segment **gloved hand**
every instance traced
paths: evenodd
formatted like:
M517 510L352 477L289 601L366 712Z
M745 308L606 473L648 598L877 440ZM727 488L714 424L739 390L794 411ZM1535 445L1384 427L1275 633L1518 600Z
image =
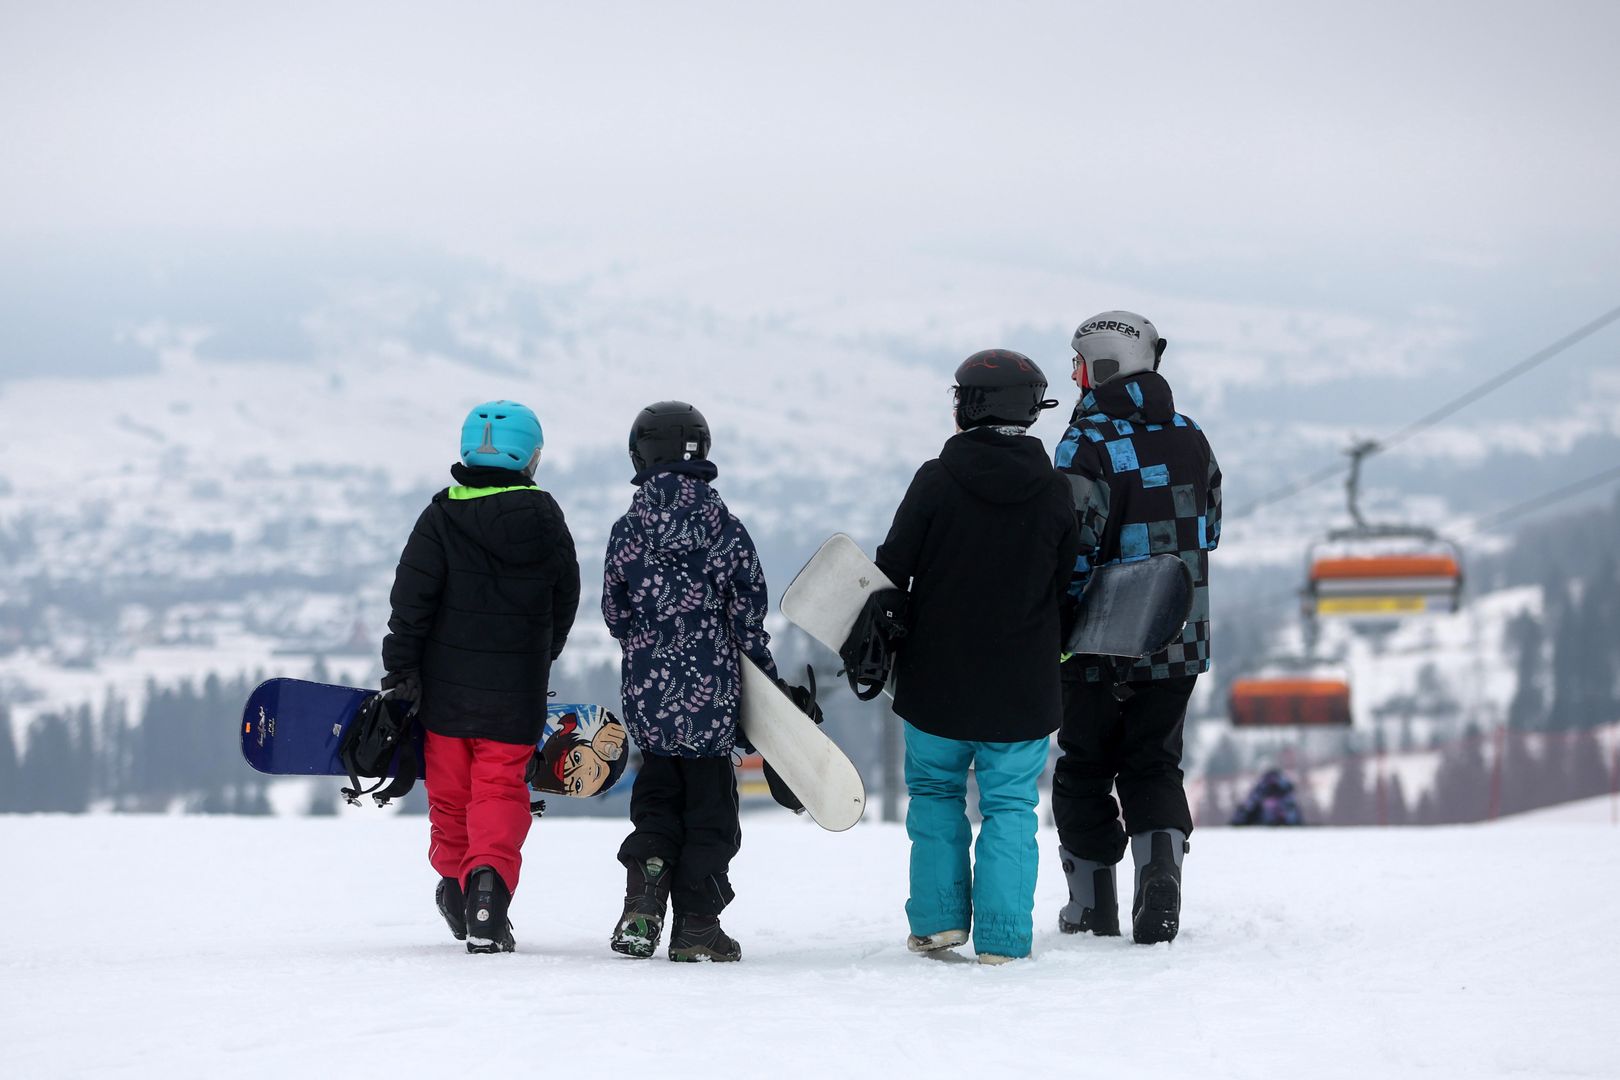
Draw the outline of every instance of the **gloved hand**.
M419 673L416 669L406 669L401 671L386 673L380 682L380 689L386 692L392 691L390 696L394 700L408 705L413 713L420 704L422 691Z
M775 679L778 686L793 702L797 707L807 715L819 726L824 722L825 717L816 699L816 682L813 668L806 664L807 685L795 686L780 678Z

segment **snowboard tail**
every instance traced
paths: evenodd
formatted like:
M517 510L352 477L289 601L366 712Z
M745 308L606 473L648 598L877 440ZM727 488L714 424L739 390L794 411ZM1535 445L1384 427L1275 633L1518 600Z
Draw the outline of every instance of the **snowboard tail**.
M348 776L339 754L346 734L365 704L377 691L285 678L272 679L255 688L244 707L240 746L245 762L259 772L273 775ZM579 703L550 703L528 776L530 787L545 794L568 797L590 797L607 793L623 776L628 760L625 727L615 714L600 705ZM422 779L421 727L417 726L411 737L417 742L417 779Z
M742 687L741 730L746 739L774 769L817 824L830 831L844 831L858 822L864 811L865 787L857 769L845 754L785 692L749 658L741 658Z

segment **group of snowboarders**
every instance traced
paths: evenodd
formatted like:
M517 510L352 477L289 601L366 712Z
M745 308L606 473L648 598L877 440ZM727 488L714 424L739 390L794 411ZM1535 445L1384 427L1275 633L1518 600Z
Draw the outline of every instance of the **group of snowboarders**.
M908 948L930 954L971 942L981 963L1002 963L1031 955L1038 853L1036 801L1054 730L1060 739L1052 797L1069 897L1058 918L1063 933L1121 934L1114 871L1129 846L1135 867L1132 937L1143 944L1174 939L1179 926L1181 861L1192 826L1180 766L1183 718L1195 680L1209 665L1207 557L1220 537L1220 472L1201 429L1176 409L1159 367L1166 342L1140 314L1113 310L1084 321L1074 334L1074 381L1082 394L1053 459L1027 429L1053 401L1039 365L1010 349L976 352L956 369L953 436L913 477L875 561L902 595L872 599L889 617L859 619L845 656L879 645L893 657L894 710L904 723L910 869ZM425 767L437 908L470 953L514 948L508 913L531 815L525 776L545 711L550 669L572 629L580 588L574 544L556 502L534 484L544 440L538 417L524 406L503 400L476 406L464 422L454 485L435 495L406 542L394 583L382 687L414 708L426 732ZM781 682L768 646L766 580L749 534L715 491L710 427L694 406L660 401L637 414L627 443L637 492L607 541L602 616L622 650L622 709L642 759L631 794L631 832L617 853L627 875L624 907L609 939L612 951L639 959L655 955L671 907L670 959L735 961L742 948L719 924L733 893L728 869L741 844L733 749L749 749L740 728L740 664L750 660L819 721L813 692ZM1063 644L1097 568L1154 554L1177 554L1192 574L1196 601L1180 640L1139 662L1063 653ZM965 800L972 770L982 822L975 850Z

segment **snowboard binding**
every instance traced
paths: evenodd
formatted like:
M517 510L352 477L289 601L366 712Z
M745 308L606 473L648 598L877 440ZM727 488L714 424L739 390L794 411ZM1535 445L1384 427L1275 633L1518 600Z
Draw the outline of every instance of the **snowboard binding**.
M364 795L370 794L378 807L385 807L392 799L402 797L414 787L419 771L416 740L412 738L416 711L414 703L407 709L402 709L391 691L384 691L367 699L346 732L338 755L351 783L339 790L348 805L359 805ZM371 787L361 788L361 777L377 780Z
M892 674L898 648L908 631L909 594L901 589L880 589L868 596L839 652L851 689L860 701L871 701L882 692Z

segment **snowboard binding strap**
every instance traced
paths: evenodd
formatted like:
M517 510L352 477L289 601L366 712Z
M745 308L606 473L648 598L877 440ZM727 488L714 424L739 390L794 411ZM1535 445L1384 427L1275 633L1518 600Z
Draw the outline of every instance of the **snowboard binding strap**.
M859 700L869 701L881 694L892 674L898 648L907 633L906 621L909 597L902 589L883 589L868 595L861 612L839 652L851 689Z
M416 709L412 708L402 716L392 707L386 691L367 699L350 725L339 751L340 760L347 772L350 785L339 790L349 805L359 805L363 796L370 794L378 807L385 807L392 799L404 796L414 787L419 769L417 747L412 735ZM375 784L362 788L361 777L377 779Z

